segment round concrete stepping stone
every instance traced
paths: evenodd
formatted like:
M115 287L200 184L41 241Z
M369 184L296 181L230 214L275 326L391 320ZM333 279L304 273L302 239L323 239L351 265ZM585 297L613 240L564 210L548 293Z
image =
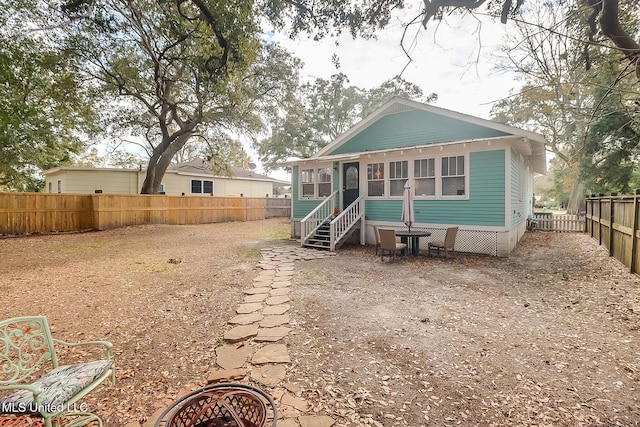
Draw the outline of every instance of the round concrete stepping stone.
M245 314L252 313L259 310L263 308L263 305L260 303L249 303L247 304L240 304L236 309L236 313L241 314Z
M251 325L243 325L237 326L228 331L224 335L224 339L227 341L232 343L245 340L258 335L259 330L258 325L253 324Z
M245 295L246 294L251 295L256 294L260 294L269 293L271 289L271 287L254 287L243 291Z
M273 281L271 285L272 288L282 288L291 286L291 284L292 284L290 280L285 280L287 281Z
M285 295L279 295L277 296L272 296L265 299L264 301L267 305L271 306L280 305L286 303L290 301L289 297Z
M267 344L256 352L253 356L251 362L253 364L280 363L290 363L291 360L288 354L288 350L286 345L282 344Z
M286 304L281 304L283 305L269 306L263 308L262 314L266 316L269 315L280 315L285 313L290 309L290 305Z
M257 342L275 342L280 340L287 336L291 330L291 328L280 326L279 327L267 328L259 328L257 334L254 339Z
M240 368L244 366L248 359L253 354L254 348L247 345L243 345L239 347L232 345L224 345L215 349L216 355L216 363L223 368L227 370Z
M261 322L260 320L259 326L265 328L270 328L290 323L290 318L289 314L284 314L282 315L276 315L266 316Z
M246 325L254 323L259 322L263 320L264 316L256 311L252 313L246 314L240 314L235 316L227 322L230 324L242 325Z
M243 303L250 303L261 302L265 300L269 297L269 293L265 293L261 294L257 294L249 295L245 296Z
M288 287L284 287L280 288L271 289L268 293L272 296L284 295L288 295L290 291L290 288Z
M282 365L267 365L254 368L251 373L251 377L256 381L269 387L274 387L278 385L286 376L286 368Z

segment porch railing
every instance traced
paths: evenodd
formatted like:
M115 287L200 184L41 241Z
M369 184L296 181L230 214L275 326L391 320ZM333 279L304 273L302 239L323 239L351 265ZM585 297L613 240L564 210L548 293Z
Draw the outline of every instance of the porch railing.
M315 233L320 226L330 218L334 211L334 207L336 206L336 197L338 192L335 191L322 202L303 219L301 221L301 247L308 243L309 239L314 236Z
M346 238L349 232L355 224L355 223L364 218L364 194L357 199L348 207L344 210L335 218L330 222L330 249L333 253L337 244L344 238ZM361 225L363 231L365 226Z

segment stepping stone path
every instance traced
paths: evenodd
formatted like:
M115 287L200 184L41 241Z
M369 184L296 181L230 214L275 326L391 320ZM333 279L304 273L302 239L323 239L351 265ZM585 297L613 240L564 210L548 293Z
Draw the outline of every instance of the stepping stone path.
M289 326L290 292L295 266L295 261L319 259L336 255L334 253L293 246L264 249L261 251L262 259L258 265L259 273L253 280L253 287L244 290L244 299L236 308L237 315L228 321L230 328L224 334L225 344L216 348L216 360L221 369L209 373L208 383L223 382L241 379L255 382L268 393L274 397L278 410L278 426L305 427L331 427L336 422L329 416L310 413L311 408L304 398L300 397L301 391L300 387L286 382L287 365L291 363L286 344L281 343L291 330Z

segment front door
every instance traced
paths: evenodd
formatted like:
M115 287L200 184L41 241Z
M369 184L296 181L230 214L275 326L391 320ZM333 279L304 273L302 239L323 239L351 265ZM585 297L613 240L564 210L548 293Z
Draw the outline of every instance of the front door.
M356 200L360 196L359 185L359 162L355 162L351 163L343 163L343 204L342 209L344 210Z

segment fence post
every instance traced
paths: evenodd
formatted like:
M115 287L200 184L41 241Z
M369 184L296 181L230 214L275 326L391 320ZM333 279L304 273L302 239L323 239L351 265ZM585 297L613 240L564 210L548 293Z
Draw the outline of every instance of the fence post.
M598 232L599 240L599 245L602 245L602 198L598 196L598 205L599 211L598 218L598 222L599 234Z
M610 204L610 216L609 237L609 256L613 256L613 252L614 246L613 242L614 234L614 207L613 196L609 196Z
M636 235L636 231L638 228L638 194L640 193L640 189L636 189L634 193L633 202L633 207L634 211L633 215L632 238L630 267L629 268L630 273L636 273L635 265L637 260L637 256L636 252L637 250Z

